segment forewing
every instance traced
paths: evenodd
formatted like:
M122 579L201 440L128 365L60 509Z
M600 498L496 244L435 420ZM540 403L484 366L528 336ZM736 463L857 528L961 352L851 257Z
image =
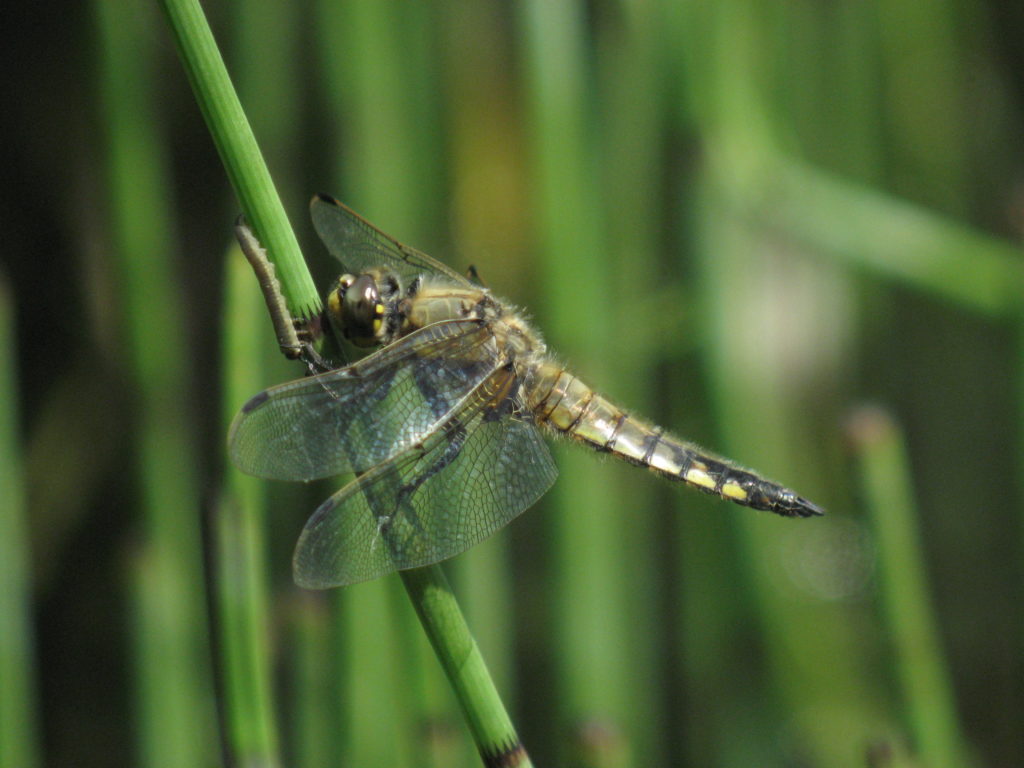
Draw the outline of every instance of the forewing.
M421 449L413 447L348 484L319 507L308 522L297 544L293 562L295 582L307 588L328 588L372 579L391 571L432 564L453 557L496 532L532 504L550 487L558 474L547 446L527 412L507 413L499 417L488 402L467 403L460 413L433 433Z
M473 285L466 278L434 258L401 243L374 226L342 203L326 195L318 195L313 198L310 207L315 230L330 252L350 274L358 275L372 268L384 266L401 276L404 285L409 285L412 279L425 273L439 275L460 285Z
M500 361L491 330L476 321L449 321L432 325L413 333L350 366L270 388L252 398L236 416L229 434L229 452L234 465L248 474L271 479L306 481L353 471L365 471L421 441L495 370Z

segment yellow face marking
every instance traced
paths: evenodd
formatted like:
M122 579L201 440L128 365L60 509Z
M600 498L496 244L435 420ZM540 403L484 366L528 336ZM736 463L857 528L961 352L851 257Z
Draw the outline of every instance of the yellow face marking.
M341 292L337 290L330 292L328 299L328 309L331 316L335 318L341 318Z
M716 484L714 480L704 471L695 467L688 470L684 479L692 484L703 488L714 489Z
M722 495L727 498L739 501L745 501L749 495L747 493L742 487L735 483L730 482L723 485L721 491Z

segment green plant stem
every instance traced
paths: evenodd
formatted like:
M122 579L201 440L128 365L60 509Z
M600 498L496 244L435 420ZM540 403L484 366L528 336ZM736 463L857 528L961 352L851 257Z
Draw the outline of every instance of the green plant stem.
M319 310L320 298L303 260L297 241L225 66L198 0L159 0L174 34L183 64L210 132L243 210L263 245L272 253L278 276L293 315L307 318Z
M970 765L956 712L955 697L942 651L940 637L931 604L906 451L901 433L887 412L875 407L864 407L850 418L849 431L856 454L867 507L875 534L880 570L880 595L886 622L890 630L895 671L901 684L907 727L921 764L941 768Z
M37 736L35 674L36 668L30 607L31 599L30 574L28 559L29 548L25 510L15 368L15 344L12 322L13 312L6 283L0 280L0 349L5 352L0 364L0 497L0 682L0 764L0 768L31 768L39 764Z
M425 631L452 686L485 764L505 766L527 766L532 765L508 715L442 570L438 565L399 572Z
M186 361L191 359L182 330L186 325L180 283L172 267L173 231L168 210L169 189L165 143L159 135L152 39L157 17L147 2L116 4L100 0L95 5L100 55L99 83L103 98L113 253L122 287L124 336L121 354L133 382L137 436L134 447L143 531L132 569L135 671L138 688L134 718L139 747L139 766L194 766L209 763L214 752L212 697L202 567L199 498L195 473L197 452L188 425Z
M338 756L342 751L339 731L337 727L339 698L336 694L336 688L332 654L331 625L328 594L298 590L287 609L289 636L292 640L291 652L287 656L292 666L290 677L294 693L290 700L288 724L291 741L294 768L314 768L339 763Z
M841 297L841 287L830 285L822 265L804 266L781 251L729 196L735 190L757 201L771 175L764 167L763 155L774 143L773 111L766 100L774 74L765 32L767 7L754 10L739 2L701 4L704 25L689 30L690 37L714 41L689 75L704 88L701 116L709 140L704 168L686 214L694 216L701 325L710 404L721 435L714 446L770 475L777 475L820 502L820 493L799 478L811 478L824 455L813 451L805 382L787 373L787 365L804 372L821 370L819 353L838 341L821 342L796 334L794 324L773 325L768 318L801 316L801 306L821 295ZM717 531L705 538L698 521L687 521L684 531L699 545L686 544L686 554L704 560L705 539L731 547L741 591L729 586L722 596L750 600L740 614L758 617L757 644L764 658L737 657L728 670L714 670L714 662L694 656L693 672L703 684L717 682L711 704L729 722L749 714L743 738L719 739L715 758L730 764L764 763L752 755L772 748L766 741L746 751L782 719L809 762L831 766L844 764L845 739L858 740L871 732L874 700L868 677L859 674L862 651L839 602L814 604L795 580L777 577L784 567L780 553L831 533L832 517L811 521L792 521L746 514L730 517L735 527L735 542L722 542ZM712 607L698 594L701 607L710 607L709 627L684 627L687 639L695 638L704 651L714 650L715 641L728 643L729 607ZM753 689L759 704L753 713L735 709L735 700L746 701ZM843 722L819 715L843 705ZM706 620L690 612L690 624ZM840 693L834 680L848 680Z
M543 287L544 326L559 352L586 364L587 376L606 383L616 371L608 359L606 341L614 336L613 312L593 312L592 307L610 307L616 303L609 282L609 250L596 164L590 163L595 137L591 129L590 71L583 46L586 24L584 3L535 0L518 4L530 136L531 176L536 188L533 235L542 254L540 282ZM546 499L555 512L549 516L550 538L559 567L553 570L558 638L559 698L572 719L578 723L600 719L607 731L629 733L628 718L636 709L632 644L629 632L637 620L627 612L633 605L621 573L628 569L627 531L630 517L616 508L616 474L612 471L594 472L591 456L577 450L559 457L560 479ZM587 317L587 332L580 332L581 317Z
M266 507L261 483L229 467L226 478L226 492L220 502L212 528L217 550L215 587L218 646L223 670L225 745L235 765L268 768L280 765L271 680L272 662L268 639L267 593L265 553ZM262 341L254 332L264 308L247 263L233 247L228 253L223 323L225 431L237 405L251 395L252 383L259 379Z
M765 224L805 243L810 253L821 253L843 263L859 266L985 314L1015 316L1024 290L1024 272L1018 247L911 202L841 178L808 165L776 157L764 171L770 185L745 201L736 201Z

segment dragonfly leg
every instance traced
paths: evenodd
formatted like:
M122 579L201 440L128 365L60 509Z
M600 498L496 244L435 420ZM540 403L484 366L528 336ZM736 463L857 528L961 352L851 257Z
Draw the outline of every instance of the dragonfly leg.
M275 272L274 266L258 239L246 222L243 214L236 219L235 229L236 237L243 253L254 271L277 336L279 347L287 359L304 361L312 375L329 371L336 367L321 356L314 346L314 340L322 334L322 324L318 318L308 319L294 317L288 307Z
M297 329L300 339L300 345L299 356L307 366L308 373L313 376L333 370L340 367L321 355L311 341L303 337L308 334L306 322L297 320L296 325L301 326Z

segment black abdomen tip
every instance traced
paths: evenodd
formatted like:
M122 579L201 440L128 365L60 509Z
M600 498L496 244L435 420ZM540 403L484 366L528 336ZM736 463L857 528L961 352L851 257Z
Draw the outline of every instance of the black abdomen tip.
M764 509L774 512L783 516L804 518L824 515L824 509L791 491L783 488L775 488L773 493L766 494L768 498L767 503Z

